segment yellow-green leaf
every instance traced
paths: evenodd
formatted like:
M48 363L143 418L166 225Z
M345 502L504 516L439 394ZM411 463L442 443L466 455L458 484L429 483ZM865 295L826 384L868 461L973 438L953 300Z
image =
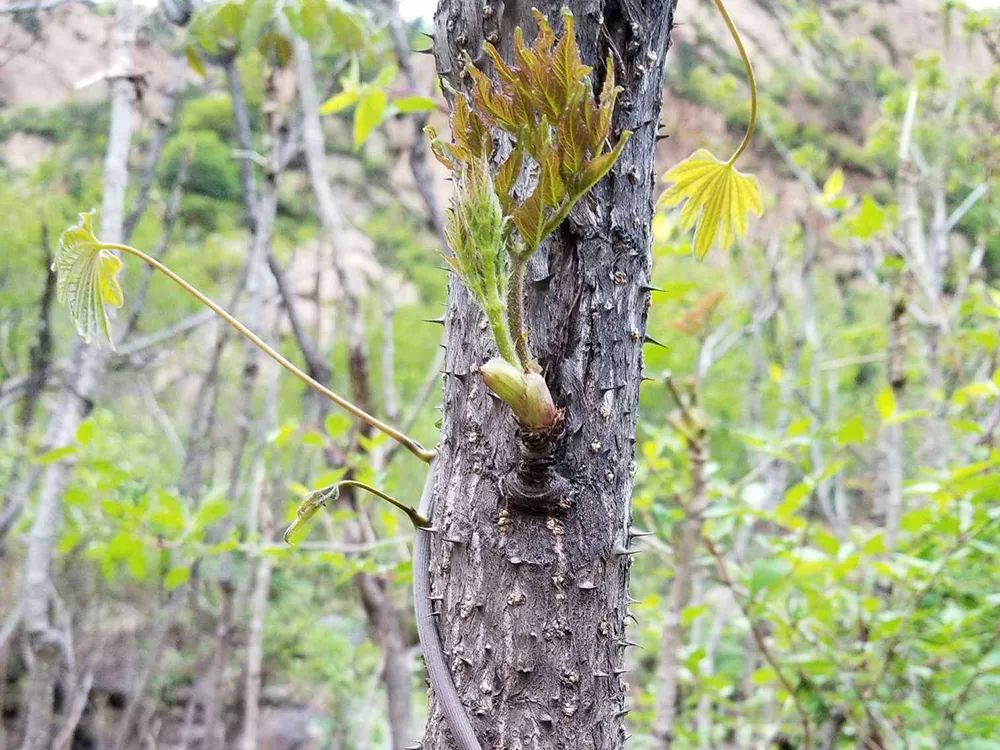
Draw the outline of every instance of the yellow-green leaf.
M897 411L897 404L895 396L890 386L884 386L876 395L874 399L874 403L877 410L882 421L886 421Z
M664 181L675 183L659 198L663 206L671 207L686 202L681 211L679 224L686 229L695 228L694 251L699 260L704 257L717 239L720 246L726 249L735 238L743 236L747 229L749 211L759 216L763 212L760 191L755 177L738 171L731 163L719 160L706 149L699 149L693 155L664 174Z
M354 144L355 150L359 149L367 139L373 129L380 124L387 107L388 100L384 90L371 89L359 102L354 115Z
M831 174L823 185L823 197L827 200L831 200L835 198L842 192L844 185L844 174L841 168L837 168Z
M356 89L345 89L325 101L319 108L319 113L323 115L337 113L357 103L360 95L360 91Z
M61 236L52 267L57 277L57 295L60 302L66 304L79 334L89 344L96 333L100 333L114 349L106 306L121 307L123 303L123 295L117 277L122 265L120 258L95 236L93 228L93 211L80 214L79 223L65 230Z
M415 96L406 96L395 99L392 103L396 111L400 113L412 113L433 111L436 107L436 103L431 97L414 95Z

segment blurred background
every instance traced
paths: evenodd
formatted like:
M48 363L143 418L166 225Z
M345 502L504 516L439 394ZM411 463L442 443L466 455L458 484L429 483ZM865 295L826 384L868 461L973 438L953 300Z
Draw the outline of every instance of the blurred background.
M83 209L104 207L97 224L176 269L321 380L434 444L446 275L438 254L450 185L425 148L424 124L448 129L428 47L432 3L235 0L191 7L182 0L118 5L10 0L0 5L0 744L0 749L401 749L421 736L426 694L409 599L411 532L397 514L354 501L329 508L294 549L280 540L302 494L352 473L415 502L424 472L385 442L360 433L165 281L130 259L123 274L125 305L114 318L116 351L80 346L48 270L59 235ZM631 748L717 749L812 748L1000 749L1000 235L998 223L1000 20L996 4L924 0L731 0L760 79L763 116L742 168L759 175L767 209L742 242L697 263L672 211L655 216L655 279L646 368L635 470L635 525L652 531L632 571ZM662 172L701 146L726 154L741 138L749 107L741 63L710 2L682 0L667 64L657 168ZM55 704L36 696L55 684Z

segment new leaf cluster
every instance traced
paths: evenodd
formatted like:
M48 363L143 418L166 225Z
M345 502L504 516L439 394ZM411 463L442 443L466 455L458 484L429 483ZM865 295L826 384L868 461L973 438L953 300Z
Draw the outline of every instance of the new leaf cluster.
M533 44L526 46L522 29L515 29L512 61L507 63L489 42L483 46L496 74L491 78L468 62L466 68L473 81L469 96L456 91L451 119L452 143L445 143L429 128L434 155L451 170L456 184L456 196L448 217L448 241L454 256L447 259L488 315L502 357L515 364L518 360L508 354L509 323L493 318L505 304L508 285L513 296L523 294L514 274L568 215L569 211L614 165L631 133L624 130L612 146L611 141L612 114L618 93L611 56L605 63L605 76L599 95L595 97L591 67L582 63L576 39L572 14L564 8L562 33L558 37L542 13L532 10L539 32Z

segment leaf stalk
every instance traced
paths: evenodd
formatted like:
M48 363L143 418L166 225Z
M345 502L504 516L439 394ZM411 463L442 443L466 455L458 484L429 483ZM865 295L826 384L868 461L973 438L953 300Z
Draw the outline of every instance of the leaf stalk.
M137 249L128 245L115 243L101 243L104 247L122 252L136 257L162 273L173 281L187 293L214 312L227 323L238 333L257 347L274 361L309 387L372 428L382 432L408 450L421 460L429 464L435 455L435 451L424 448L420 443L370 414L317 381L286 358L226 310L161 262Z
M742 142L730 158L727 163L732 166L748 147L755 129L758 109L756 79L751 62L740 35L722 0L713 0L735 43L746 73L750 94L750 113L747 128Z

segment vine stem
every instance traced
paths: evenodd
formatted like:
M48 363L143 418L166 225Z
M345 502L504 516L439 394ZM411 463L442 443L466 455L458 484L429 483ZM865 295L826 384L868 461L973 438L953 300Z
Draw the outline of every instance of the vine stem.
M283 540L288 544L292 544L292 534L304 523L329 502L334 501L339 497L341 487L355 487L363 490L386 501L407 515L416 530L429 526L428 519L416 509L403 503L390 495L366 483L356 480L346 479L310 493L302 502L297 510L296 517L283 534Z
M339 487L355 487L366 491L388 502L406 514L415 528L418 529L429 526L429 520L425 517L416 509L400 501L375 487L360 481L347 479L336 482L334 486Z
M172 280L186 292L217 314L242 336L251 342L278 364L312 389L371 427L384 433L423 461L429 463L437 453L433 450L428 450L415 440L370 414L317 381L286 358L231 314L172 270L154 258L129 245L114 243L101 243L103 247L125 253L140 259Z
M737 48L747 76L750 93L750 116L744 137L740 145L727 162L731 166L741 156L748 147L756 125L758 103L757 98L757 89L756 80L752 65L740 35L722 0L714 0L715 5L728 28Z
M484 750L477 737L470 717L460 697L447 661L433 610L430 576L431 539L435 529L426 526L417 529L413 550L413 590L414 610L419 641L430 684L458 750ZM418 512L425 517L433 519L435 488L436 461L431 461L418 507Z

